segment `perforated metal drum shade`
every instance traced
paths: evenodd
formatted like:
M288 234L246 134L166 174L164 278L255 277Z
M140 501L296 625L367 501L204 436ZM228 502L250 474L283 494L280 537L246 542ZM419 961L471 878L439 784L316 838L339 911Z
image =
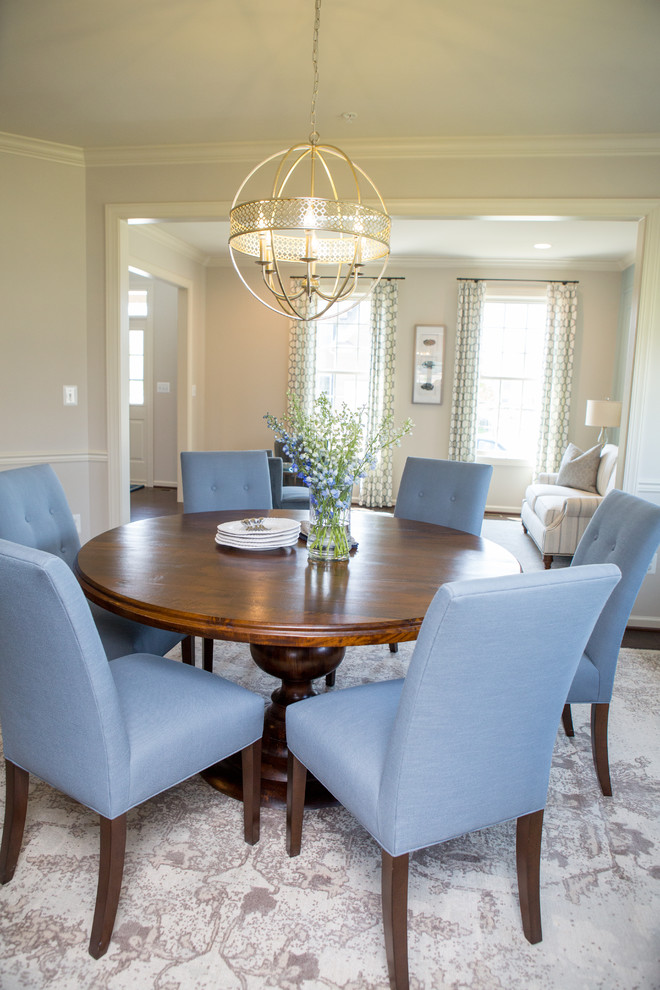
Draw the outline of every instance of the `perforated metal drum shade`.
M360 243L359 257L364 264L388 256L391 221L388 215L361 204L307 197L303 198L259 200L240 204L232 209L230 216L230 243L234 249L256 258L262 256L264 232L271 231L275 253L281 261L297 262L305 258L308 245L306 231L314 231L315 259L320 263L351 263L354 259L356 237Z
M309 141L279 152L260 163L246 178L237 193L230 213L229 247L234 267L252 295L273 311L297 319L309 320L321 318L332 306L340 305L338 312L344 312L366 298L383 275L388 260L391 222L380 194L367 175L338 148ZM262 270L261 295L248 283L239 265L239 256L255 259ZM239 202L247 186L252 192L257 182L262 186L268 181L268 194L249 197ZM372 277L363 279L358 292L358 282L364 265L380 263L380 270ZM269 181L263 176L269 165L274 176Z

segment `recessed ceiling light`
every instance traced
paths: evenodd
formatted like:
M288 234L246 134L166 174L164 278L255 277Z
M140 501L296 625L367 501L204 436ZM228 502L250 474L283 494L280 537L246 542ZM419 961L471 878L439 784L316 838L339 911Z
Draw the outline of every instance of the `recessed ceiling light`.
M544 250L549 249L553 246L549 243L548 243L540 242L542 243L538 243L534 244L534 248L540 250Z

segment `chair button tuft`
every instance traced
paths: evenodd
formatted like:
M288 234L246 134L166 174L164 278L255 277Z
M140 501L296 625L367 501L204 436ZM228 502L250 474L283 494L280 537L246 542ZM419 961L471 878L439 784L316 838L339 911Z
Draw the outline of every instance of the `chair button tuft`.
M215 492L217 490L217 486L214 484L211 486L211 490Z
M244 484L243 487L244 490L247 491L249 490L249 486L248 484Z
M450 497L450 501L454 502L456 501L456 497L457 496L453 495Z
M418 493L418 497L422 498L424 496L424 492L423 491L419 491Z
M28 524L31 521L29 515L26 515L25 518L25 520Z

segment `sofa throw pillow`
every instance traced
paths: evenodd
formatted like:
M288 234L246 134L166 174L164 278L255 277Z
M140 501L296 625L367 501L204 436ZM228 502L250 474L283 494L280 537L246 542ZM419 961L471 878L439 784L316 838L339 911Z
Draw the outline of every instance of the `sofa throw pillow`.
M570 442L563 456L556 482L557 485L579 489L597 494L596 483L601 454L601 445L597 445L585 452Z

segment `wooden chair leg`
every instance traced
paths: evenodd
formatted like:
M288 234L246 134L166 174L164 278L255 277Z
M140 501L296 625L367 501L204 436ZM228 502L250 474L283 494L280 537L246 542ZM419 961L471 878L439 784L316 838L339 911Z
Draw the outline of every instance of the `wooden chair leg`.
M301 847L302 824L307 774L307 768L289 751L287 769L287 810L286 833L286 845L288 856L293 857L299 855Z
M100 857L97 896L88 953L98 960L107 951L113 930L120 893L124 864L126 840L126 825L127 817L125 813L112 820L100 815Z
M544 568L550 570L553 558L553 555L543 554L543 560Z
M2 844L0 848L0 884L5 884L10 882L14 874L20 851L25 825L28 797L29 773L6 759L5 763L6 779L6 800Z
M194 637L188 636L183 639L181 643L182 661L188 665L195 665L195 652Z
M261 738L251 745L242 750L242 781L244 816L244 838L248 844L253 845L258 842L260 835L261 770Z
M214 640L209 638L203 638L203 669L209 672L213 672L213 662Z
M389 644L390 653L394 654L398 653L398 644L397 643L393 643Z
M594 764L603 795L612 797L612 790L609 767L608 746L608 729L609 703L594 703L591 707L591 729L592 751Z
M394 857L382 849L382 905L386 953L391 990L408 990L409 984L407 937L407 912L409 853Z
M572 720L572 716L570 704L566 704L563 708L562 713L562 721L565 733L567 737L574 737L574 729Z
M325 678L325 682L327 687L332 687L335 685L336 677L336 669L327 674Z
M520 906L524 935L530 943L534 944L542 940L540 901L540 862L543 816L543 808L541 810L518 818L516 842L517 872Z

